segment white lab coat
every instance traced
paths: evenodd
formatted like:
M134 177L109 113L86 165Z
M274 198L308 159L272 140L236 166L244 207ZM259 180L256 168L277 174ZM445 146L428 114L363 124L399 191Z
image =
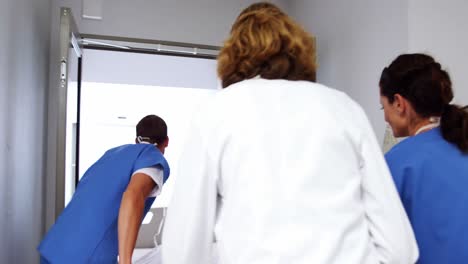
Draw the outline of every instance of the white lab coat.
M285 264L308 263L320 264L413 263L417 260L418 250L412 230L369 122L360 106L343 93L315 83L300 81L253 79L235 84L218 93L194 119L191 134L179 164L179 171L163 234L163 264L209 264L212 240L216 239L220 264Z

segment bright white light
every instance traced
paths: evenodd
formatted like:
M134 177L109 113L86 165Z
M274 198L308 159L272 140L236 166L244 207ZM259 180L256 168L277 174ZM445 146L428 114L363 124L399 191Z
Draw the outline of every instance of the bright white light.
M171 176L164 186L161 194L157 198L152 207L167 207L172 194L173 181L177 176L178 170L177 166L185 141L186 136L190 133L188 129L192 115L216 90L170 87L131 85L83 82L81 90L80 157L79 163L80 169L80 178L88 168L110 148L125 144L134 143L135 137L135 127L139 120L149 114L156 114L165 120L168 126L169 145L166 151L165 156L171 167Z

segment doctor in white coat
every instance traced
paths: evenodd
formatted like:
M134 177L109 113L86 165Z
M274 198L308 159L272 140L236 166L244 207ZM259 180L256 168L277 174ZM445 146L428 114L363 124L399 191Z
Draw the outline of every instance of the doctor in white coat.
M209 264L215 249L221 264L295 264L299 263L330 264L366 264L387 263L402 264L413 263L417 260L418 250L413 233L368 119L360 106L343 93L315 83L315 49L312 38L288 16L274 5L267 3L257 3L245 9L236 20L218 59L218 73L224 88L194 119L192 131L179 165L179 172L163 233L162 252L164 264Z

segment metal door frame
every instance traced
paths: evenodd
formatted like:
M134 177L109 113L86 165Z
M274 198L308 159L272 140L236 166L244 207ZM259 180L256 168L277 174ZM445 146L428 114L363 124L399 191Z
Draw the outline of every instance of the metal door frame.
M78 41L81 37L73 17L71 9L63 7L60 10L60 66L59 79L60 77L59 87L57 90L57 100L58 108L57 115L56 140L55 187L55 218L58 217L64 208L65 191L66 161L66 137L67 115L67 97L69 72L68 74L69 53L70 45L74 49L79 59L78 71L82 67L79 67L82 53L81 45ZM79 79L82 75L78 73ZM82 80L77 80L79 84Z

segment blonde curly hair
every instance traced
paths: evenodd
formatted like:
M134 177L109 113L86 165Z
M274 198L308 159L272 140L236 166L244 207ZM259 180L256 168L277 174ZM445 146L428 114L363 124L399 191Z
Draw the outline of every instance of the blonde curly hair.
M240 81L252 78L258 75L266 79L276 79L299 80L316 81L316 75L315 40L304 29L276 6L267 2L260 2L252 5L242 11L233 25L229 37L225 42L218 57L218 74L222 82L223 88Z

